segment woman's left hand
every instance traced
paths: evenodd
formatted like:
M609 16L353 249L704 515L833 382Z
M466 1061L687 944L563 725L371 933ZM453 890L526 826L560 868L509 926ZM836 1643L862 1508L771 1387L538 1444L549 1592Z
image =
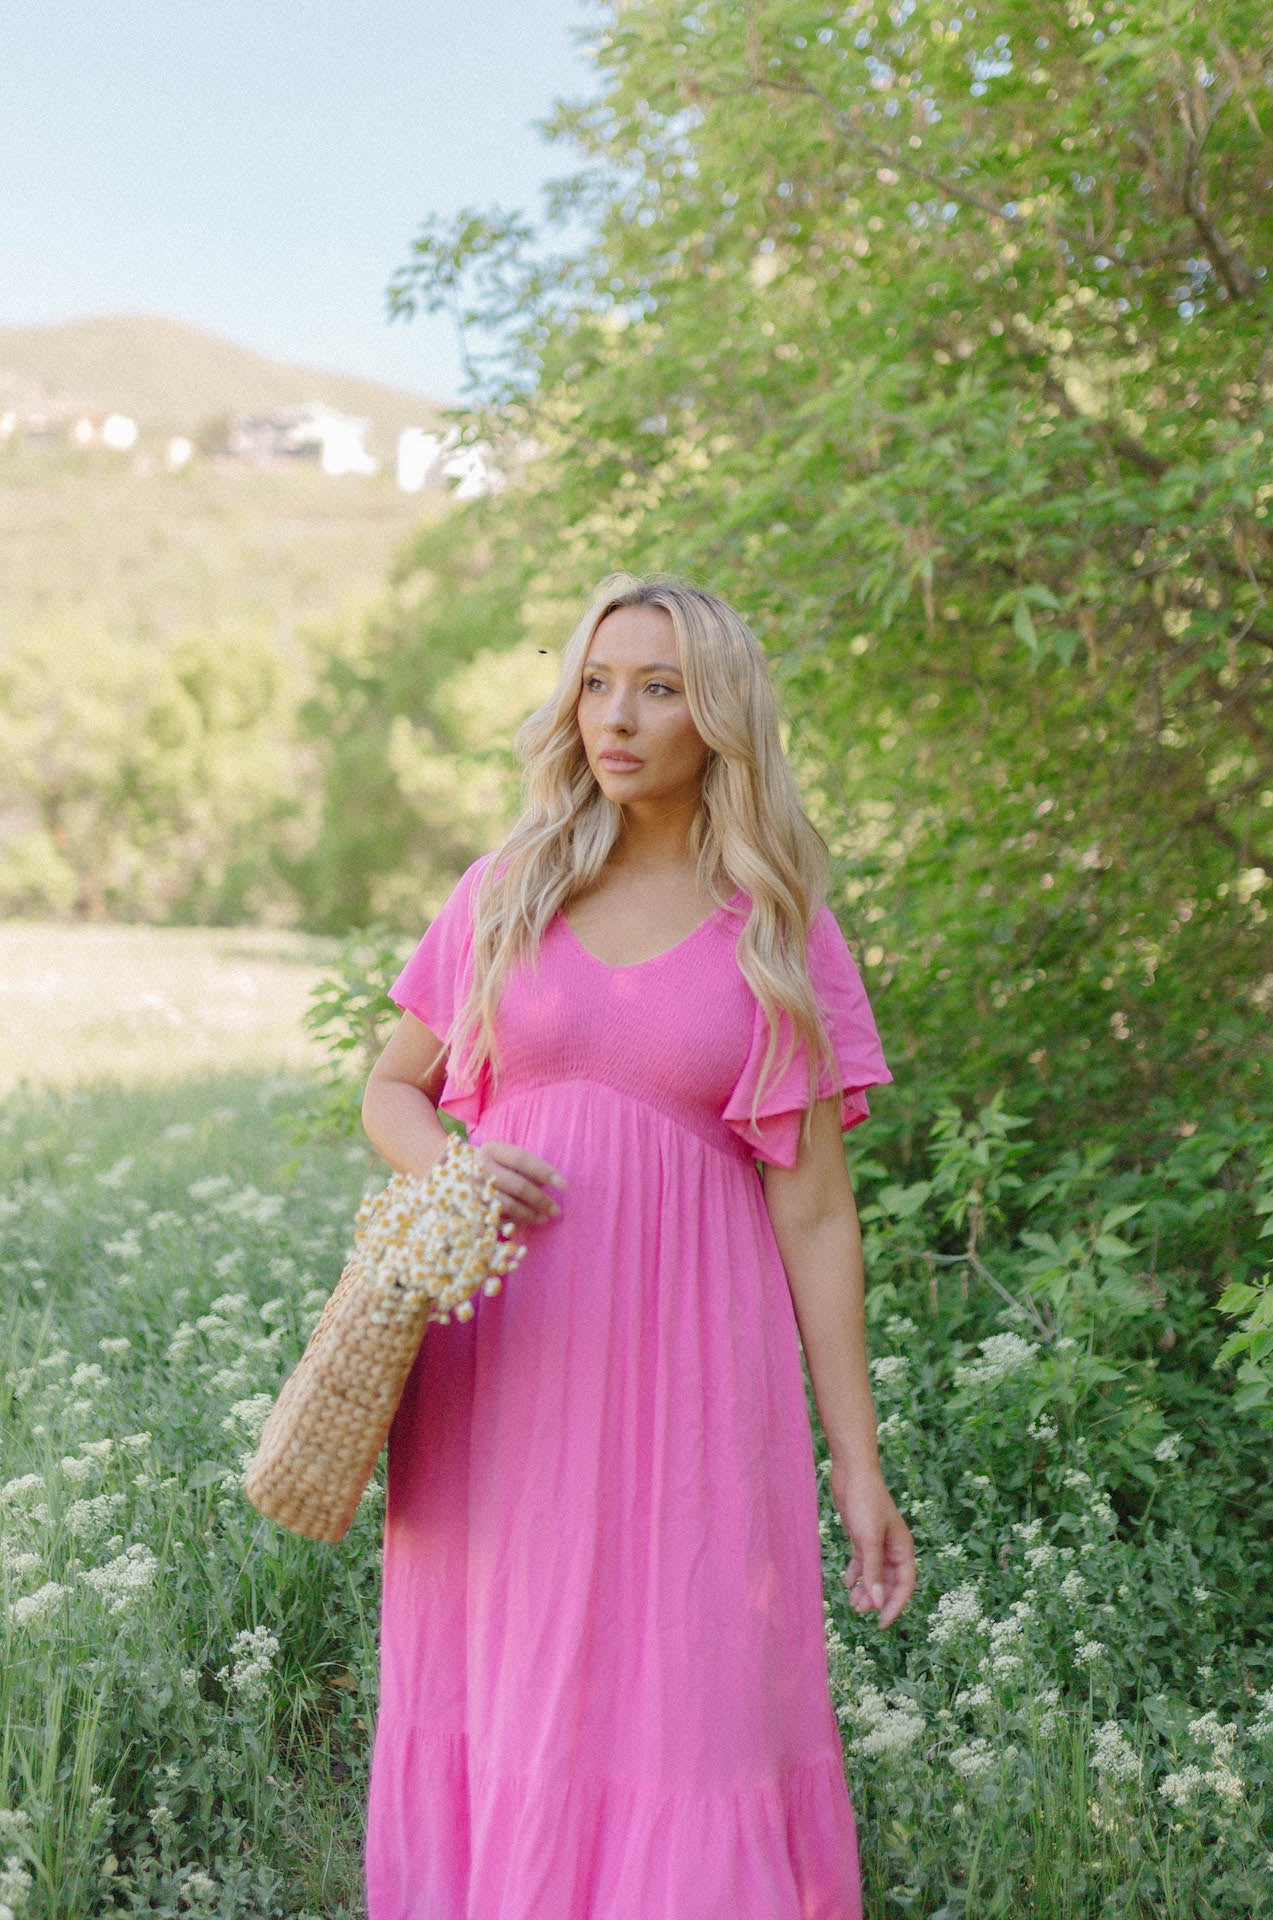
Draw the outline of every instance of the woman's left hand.
M853 1555L843 1575L852 1607L861 1614L877 1606L880 1629L889 1626L911 1598L917 1583L914 1540L881 1475L875 1468L856 1472L833 1463L829 1481L833 1500L853 1547Z

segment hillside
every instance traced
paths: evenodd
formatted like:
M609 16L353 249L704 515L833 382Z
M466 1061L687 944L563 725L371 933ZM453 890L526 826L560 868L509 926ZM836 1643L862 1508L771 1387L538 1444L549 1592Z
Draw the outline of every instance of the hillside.
M383 458L390 458L400 429L411 424L433 428L439 421L441 402L358 377L312 369L268 358L203 329L154 315L118 315L33 326L0 326L0 408L116 410L135 418L143 435L190 432L205 421L230 411L251 412L317 400L372 421L369 446Z
M355 619L381 588L394 550L411 530L448 508L445 490L405 495L394 482L396 435L404 425L438 423L439 403L375 383L273 361L197 328L158 318L121 316L31 327L0 327L0 407L117 410L136 419L143 435L134 453L24 443L20 435L0 446L0 645L28 635L52 645L84 645L98 634L144 645L164 645L182 636L251 631L286 648L301 625ZM377 476L327 475L305 461L260 467L198 456L179 473L166 469L162 436L235 412L250 412L314 399L373 420L369 446L384 462Z
M398 489L392 475L328 477L308 462L260 468L197 460L178 474L102 450L0 447L0 646L27 635L74 646L103 633L144 646L167 644L184 635L252 631L286 648L302 624L353 620L381 589L395 548L412 530L448 510L447 495L436 490L409 496Z

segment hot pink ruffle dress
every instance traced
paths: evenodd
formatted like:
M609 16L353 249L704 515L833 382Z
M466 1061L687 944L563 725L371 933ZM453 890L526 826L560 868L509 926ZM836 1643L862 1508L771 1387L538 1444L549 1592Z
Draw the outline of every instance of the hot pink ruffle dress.
M861 1920L857 1836L828 1682L815 1461L793 1304L754 1159L792 1166L808 1079L803 1046L751 1129L747 1120L768 1026L735 958L749 899L741 891L685 939L652 959L614 968L588 953L559 913L535 957L506 981L496 1018L502 1075L497 1092L451 1056L438 1105L467 1124L470 1139L518 1142L565 1174L561 1218L516 1230L529 1249L498 1295L478 1295L473 1318L429 1326L390 1435L380 1652L381 1688L369 1795L366 1866L369 1920ZM890 1080L864 989L833 914L824 905L809 932L808 961L838 1064L844 1130L868 1115L862 1089ZM467 868L391 992L442 1039L472 977L470 893L488 854Z

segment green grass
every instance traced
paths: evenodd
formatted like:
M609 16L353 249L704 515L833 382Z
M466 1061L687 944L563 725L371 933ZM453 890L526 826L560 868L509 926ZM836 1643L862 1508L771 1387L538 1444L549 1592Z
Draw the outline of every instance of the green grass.
M0 1095L27 1088L72 1088L107 1082L128 1086L156 1085L227 1072L296 1073L314 1068L320 1060L300 1024L310 991L336 943L283 931L9 923L0 923Z
M0 1723L8 1838L32 1876L31 1913L73 1919L101 1911L196 1911L228 1915L360 1913L360 1824L374 1695L378 1492L339 1552L309 1546L259 1520L239 1492L239 1472L261 1411L335 1277L367 1165L362 1149L293 1151L277 1121L305 1092L297 1080L231 1075L141 1089L10 1099L0 1148L7 1170L2 1234L12 1300L4 1359L3 1593Z

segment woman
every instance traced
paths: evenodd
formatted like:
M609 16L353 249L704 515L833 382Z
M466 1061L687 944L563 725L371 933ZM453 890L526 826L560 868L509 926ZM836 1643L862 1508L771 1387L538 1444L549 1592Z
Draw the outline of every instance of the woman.
M670 578L606 580L566 646L555 692L518 730L527 803L503 847L469 866L391 991L403 1018L368 1081L363 1111L368 1136L393 1168L424 1173L446 1145L439 1109L465 1122L528 1249L508 1282L466 1321L430 1325L390 1435L381 1643L381 1696L369 1794L368 1920L861 1920L858 1843L828 1682L814 1452L799 1352L802 1345L831 1454L830 1489L854 1548L845 1576L853 1606L888 1626L914 1592L913 1540L881 1476L865 1355L861 1243L840 1133L868 1115L863 1089L890 1080L864 991L825 896L829 861L786 765L764 654L743 620L720 598Z

